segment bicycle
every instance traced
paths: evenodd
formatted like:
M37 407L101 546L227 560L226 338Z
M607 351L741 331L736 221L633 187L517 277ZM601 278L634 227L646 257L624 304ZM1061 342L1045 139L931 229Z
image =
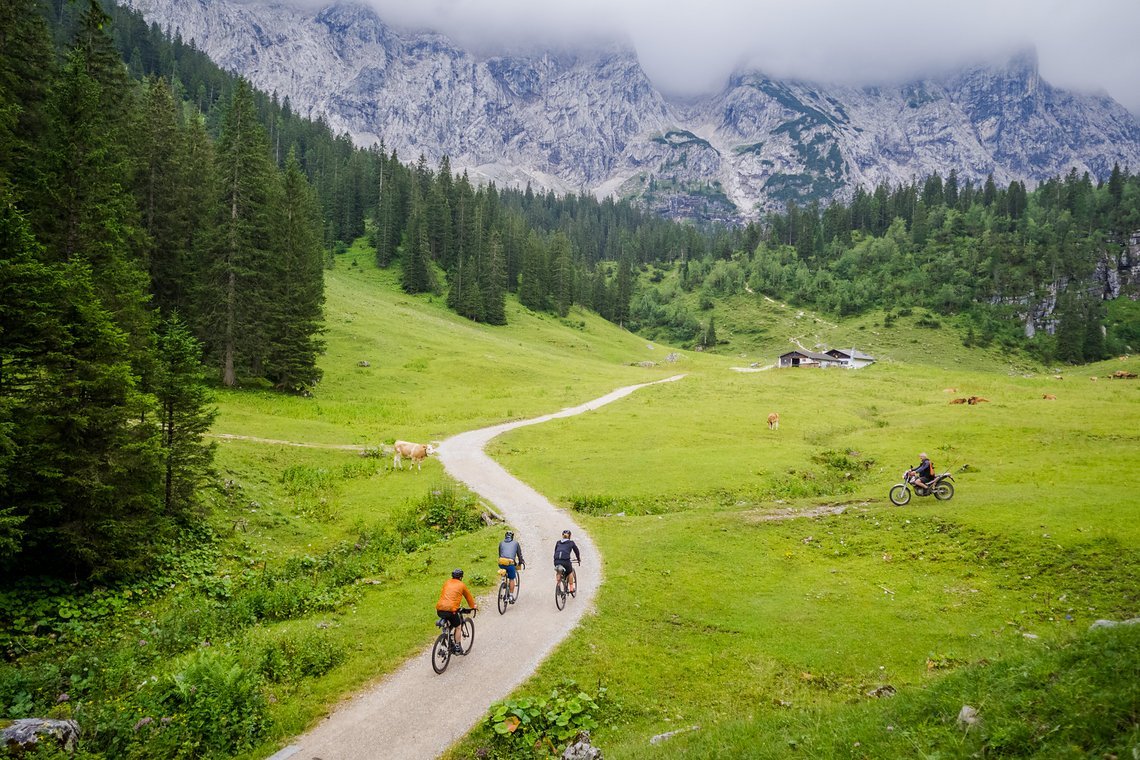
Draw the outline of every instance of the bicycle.
M498 597L497 601L499 614L504 614L509 604L515 603L510 597L510 584L505 567L500 567L498 571L501 580L498 592ZM516 566L515 590L514 597L517 598L521 590L521 574L526 564L520 564Z
M558 610L562 610L566 603L567 594L572 597L576 597L576 591L569 591L569 585L568 576L564 571L561 565L557 566L558 579L556 583L555 596L556 606ZM574 564L580 565L580 560L574 560Z
M442 674L446 669L452 656L452 645L454 641L452 633L453 629L452 624L448 621L441 618L435 622L441 631L434 644L431 651L431 658L434 671L438 674ZM457 653L466 656L473 646L475 631L472 618L476 613L476 609L470 608L461 608L457 611L462 620L462 651Z

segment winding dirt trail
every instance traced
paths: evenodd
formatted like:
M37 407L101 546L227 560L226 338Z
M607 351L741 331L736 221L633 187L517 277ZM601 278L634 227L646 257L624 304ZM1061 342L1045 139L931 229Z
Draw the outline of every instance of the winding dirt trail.
M681 379L679 375L660 381L621 388L593 401L534 419L510 422L457 435L442 442L437 454L448 473L493 504L514 529L529 565L523 576L519 601L500 617L490 593L478 599L481 614L476 617L476 641L471 656L453 658L446 673L436 676L432 670L427 646L376 686L340 705L321 723L269 760L427 760L438 756L483 718L491 703L505 697L526 679L590 609L601 578L598 553L589 536L567 515L530 487L513 477L483 452L488 441L509 430L583 413L613 402L647 386ZM553 601L552 546L565 528L571 529L582 554L578 595L559 613ZM432 600L425 600L425 616L429 613Z

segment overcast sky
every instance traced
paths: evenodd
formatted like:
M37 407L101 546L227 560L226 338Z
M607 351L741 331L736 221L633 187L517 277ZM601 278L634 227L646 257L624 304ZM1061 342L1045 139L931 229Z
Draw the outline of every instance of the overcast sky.
M888 83L964 63L991 60L1032 44L1037 50L1042 78L1054 85L1089 92L1105 92L1140 116L1140 0L687 0L369 0L388 23L440 30L464 45L494 46L499 43L569 41L584 35L618 35L635 45L644 68L659 89L674 95L696 95L719 91L731 71L746 63L771 75L837 83Z

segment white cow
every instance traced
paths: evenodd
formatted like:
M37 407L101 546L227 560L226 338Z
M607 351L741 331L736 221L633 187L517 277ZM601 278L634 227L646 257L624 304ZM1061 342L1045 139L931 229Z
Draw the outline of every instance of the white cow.
M393 467L402 469L402 459L407 458L417 466L417 470L422 469L422 461L428 456L434 453L434 447L430 444L421 444L403 441L396 441L394 444L394 452Z

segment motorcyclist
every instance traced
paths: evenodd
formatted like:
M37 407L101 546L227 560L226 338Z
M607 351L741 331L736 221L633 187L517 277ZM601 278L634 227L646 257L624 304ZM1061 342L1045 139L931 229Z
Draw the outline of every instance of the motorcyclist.
M932 487L935 477L933 465L926 452L919 453L920 463L910 470L913 475L915 485L924 489L928 489Z

